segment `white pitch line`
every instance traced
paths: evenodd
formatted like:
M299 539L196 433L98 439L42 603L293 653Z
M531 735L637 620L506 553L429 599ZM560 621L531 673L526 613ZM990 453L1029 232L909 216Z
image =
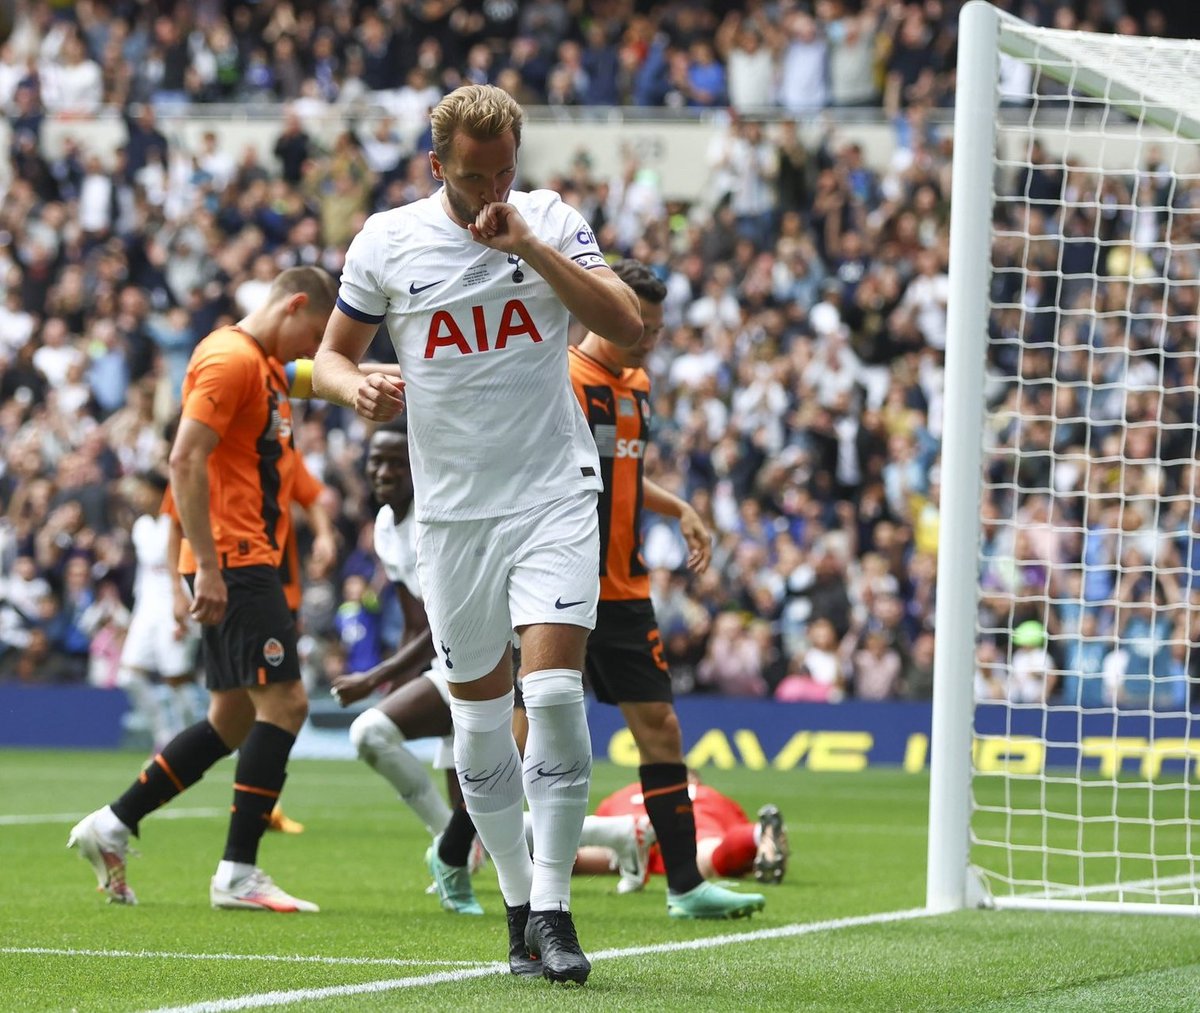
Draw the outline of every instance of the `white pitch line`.
M226 999L205 1001L184 1006L159 1008L148 1013L222 1013L275 1006L285 1006L300 1002L343 997L455 982L508 973L508 964L499 963L468 969L357 984L269 992ZM644 946L603 950L590 955L593 961L660 953L707 949L733 944L799 936L847 928L904 921L930 916L934 913L925 908L907 910L792 925L712 937Z
M185 1006L156 1009L150 1013L219 1013L293 1004L299 1002L377 993L497 975L510 972L507 964L497 963L470 969L432 973L416 977L382 980L353 985L334 986L270 992L221 1000L206 1001Z
M0 954L120 958L155 958L177 960L245 961L291 963L309 963L327 965L354 965L408 967L464 967L469 968L492 967L492 962L449 960L425 960L394 958L330 957L311 955L241 954L231 953L200 953L136 950L81 949L44 947L0 947Z
M934 913L927 909L920 908L807 923L799 923L773 928L636 947L604 950L591 955L592 959L604 960L639 955L715 948L730 944L793 937L860 926L898 922L930 916Z
M11 825L39 825L77 822L88 814L85 812L71 813L30 814L0 815L0 826ZM228 814L228 808L188 808L166 809L152 814L150 819L155 820L206 818Z
M1110 893L1130 892L1134 893L1153 892L1155 888L1168 888L1174 886L1186 886L1197 882L1198 874L1186 873L1157 879L1153 878L1080 886L1061 885L1028 895L1032 899L1069 899L1082 898L1101 893Z

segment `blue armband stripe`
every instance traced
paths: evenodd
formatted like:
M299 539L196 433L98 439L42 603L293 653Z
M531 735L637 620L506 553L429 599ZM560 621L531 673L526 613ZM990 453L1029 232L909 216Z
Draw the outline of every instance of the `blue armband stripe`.
M347 303L339 296L336 302L336 307L346 315L360 322L376 324L383 322L385 318L385 314L375 315L369 314L355 308Z

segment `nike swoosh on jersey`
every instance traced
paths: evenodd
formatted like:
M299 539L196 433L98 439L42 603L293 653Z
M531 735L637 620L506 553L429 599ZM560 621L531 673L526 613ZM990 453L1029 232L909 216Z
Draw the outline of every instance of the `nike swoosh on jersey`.
M587 600L574 601L565 603L561 601L561 596L555 601L555 607L560 610L570 608L579 605L585 604Z
M414 282L410 283L409 294L411 295L415 295L435 286L443 283L445 279L439 279L439 280L419 286Z

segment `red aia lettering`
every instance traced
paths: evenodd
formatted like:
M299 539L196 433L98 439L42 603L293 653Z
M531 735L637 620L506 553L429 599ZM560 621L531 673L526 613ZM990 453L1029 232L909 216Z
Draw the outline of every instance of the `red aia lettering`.
M475 345L471 346L462 328L448 310L438 310L431 317L424 358L432 359L439 348L454 348L462 355L506 348L510 337L526 335L535 343L540 343L543 339L523 302L519 300L511 300L504 305L494 342L490 340L483 306L475 306L470 309Z
M428 359L432 358L439 347L457 347L461 354L468 354L472 351L453 316L445 310L439 310L432 316L424 357Z
M536 343L542 342L542 338L521 300L510 300L503 309L499 333L497 337L495 346L497 350L506 347L509 336L526 334ZM520 321L520 326L516 322L517 317Z

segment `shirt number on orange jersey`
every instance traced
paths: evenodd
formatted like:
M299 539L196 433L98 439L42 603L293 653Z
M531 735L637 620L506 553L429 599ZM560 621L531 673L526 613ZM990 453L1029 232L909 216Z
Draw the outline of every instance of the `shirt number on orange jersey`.
M668 671L668 665L664 657L663 647L659 630L656 627L647 633L647 639L651 646L651 655L654 662L659 669L664 672Z

